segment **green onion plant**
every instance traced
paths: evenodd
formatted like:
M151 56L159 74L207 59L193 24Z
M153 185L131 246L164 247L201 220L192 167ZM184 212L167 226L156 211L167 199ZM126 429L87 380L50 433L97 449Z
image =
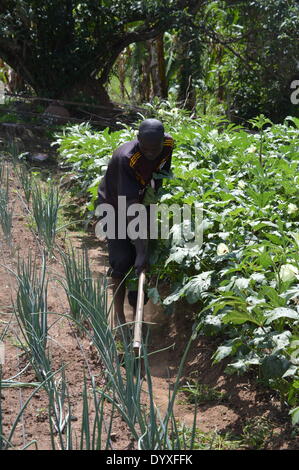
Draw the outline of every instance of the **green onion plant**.
M33 179L32 173L29 170L24 164L20 164L16 169L16 173L20 183L24 192L25 199L27 203L28 204L29 204L31 196L32 191Z
M33 186L32 197L32 210L37 229L38 234L41 239L45 243L48 253L52 253L55 243L55 239L57 231L58 212L61 206L62 196L59 189L51 185L44 189L37 183Z
M12 209L9 208L9 175L7 170L3 170L3 166L0 173L0 222L4 238L9 245L11 245L11 241L12 237L11 238L12 222Z
M181 444L173 411L175 400L178 390L179 380L181 376L184 362L192 340L190 339L182 361L174 389L170 394L168 408L163 418L155 404L154 396L147 350L147 341L143 344L141 357L136 357L130 335L125 334L121 325L119 326L122 336L124 348L124 353L120 356L113 332L109 326L107 311L107 280L104 275L102 278L94 279L89 287L89 292L81 292L79 298L69 291L68 293L79 306L82 316L89 327L85 330L100 355L105 372L108 390L103 395L115 408L127 425L132 437L138 444L138 448L142 450L151 449L175 449L180 448ZM149 404L149 408L145 408L142 398L145 383L144 378L146 378L146 386Z
M24 347L29 350L32 363L36 371L39 380L43 380L50 369L50 364L46 352L48 332L47 293L48 281L46 275L46 263L44 255L41 268L39 271L35 259L34 262L29 254L27 261L18 259L18 263L16 276L17 282L17 293L14 311L25 342Z
M63 283L69 302L71 315L77 323L78 326L83 319L82 310L79 300L83 297L88 299L90 295L93 296L93 283L87 250L85 250L81 253L77 253L72 249L67 252L62 252L61 257L64 270L65 278ZM101 296L99 296L97 300L101 305Z

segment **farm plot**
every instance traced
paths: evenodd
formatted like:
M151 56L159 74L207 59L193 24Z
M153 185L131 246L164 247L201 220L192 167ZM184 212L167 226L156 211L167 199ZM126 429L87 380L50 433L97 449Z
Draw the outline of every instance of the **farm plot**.
M171 174L158 175L164 178L164 185L159 194L161 203L171 208L173 204L183 206L201 203L203 218L200 228L203 237L202 242L192 247L185 237L183 224L170 216L173 238L159 241L151 252L151 266L152 284L148 292L155 305L162 305L167 313L171 313L180 299L191 305L197 332L204 336L211 336L220 341L215 349L213 357L214 363L228 362L226 370L230 374L241 374L249 370L257 381L277 393L283 406L289 407L291 422L296 425L298 418L298 231L298 118L287 117L283 124L274 124L262 115L249 121L247 128L234 125L214 116L202 116L194 121L177 109L168 109L166 105L155 110L155 114L162 119L176 143ZM75 193L90 194L90 201L85 207L92 210L98 182L113 150L126 139L133 138L134 130L126 128L122 131L94 133L86 126L66 129L56 140L60 155L72 168ZM168 284L169 293L163 296L160 288ZM96 148L98 143L97 159L92 158L91 148ZM195 217L191 224L191 232L195 230Z
M160 413L154 402L150 375L147 368L147 381L141 381L139 366L129 342L124 341L122 354L109 326L108 315L108 288L105 275L104 254L97 249L98 264L94 272L94 263L90 263L93 250L86 251L88 238L79 233L70 239L58 238L53 219L56 225L60 202L57 189L52 180L49 185L44 185L36 178L32 186L35 195L27 198L17 173L12 171L12 165L6 163L2 168L5 175L6 204L5 209L12 215L8 236L3 239L1 247L1 339L5 354L1 374L1 447L5 449L35 447L39 449L85 449L168 448L185 446L179 435L175 441L169 431L176 425L172 410L179 382L169 396L166 391L167 405ZM36 195L40 195L38 210L35 218L34 207ZM41 212L44 219L39 223Z
M142 381L130 345L125 342L121 351L110 330L107 317L107 307L110 303L107 281L104 275L107 264L104 247L86 234L58 231L63 222L53 226L61 201L53 178L45 187L36 177L34 185L28 180L23 167L14 168L7 162L2 168L1 190L3 218L1 252L1 291L0 295L1 315L1 340L5 347L5 359L1 373L1 444L3 448L75 449L96 449L255 448L296 448L297 440L285 410L281 410L280 401L276 393L258 387L248 374L243 377L228 377L223 374L224 367L221 363L211 367L211 358L216 343L221 347L219 339L198 336L192 340L194 313L193 304L187 310L180 294L172 316L166 316L158 305L149 305L145 319L152 323L148 347L145 351L146 381ZM38 205L34 218L34 199L29 190L32 186ZM178 370L185 352L187 353L185 370ZM39 224L38 218L42 211L49 224Z

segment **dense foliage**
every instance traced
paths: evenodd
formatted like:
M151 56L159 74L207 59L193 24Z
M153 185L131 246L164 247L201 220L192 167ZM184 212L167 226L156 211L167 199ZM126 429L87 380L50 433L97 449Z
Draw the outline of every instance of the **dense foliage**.
M102 93L101 101L105 103L105 94L102 86L106 83L112 66L118 56L125 47L132 43L151 38L174 24L177 20L177 16L187 13L197 2L167 0L162 2L157 0L147 1L136 1L132 0L116 1L107 0L98 2L75 0L53 0L49 1L23 0L3 0L0 7L0 57L18 72L38 94L53 98L66 96L71 93L83 91L90 97Z
M243 3L242 8L236 8L233 1L232 6L227 8L227 2L218 2L221 9L222 27L220 32L229 38L240 39L233 44L233 48L226 47L219 62L219 67L215 67L215 72L219 74L222 87L233 116L247 119L260 113L264 113L272 118L276 122L290 114L298 116L298 107L290 101L290 84L298 72L296 44L298 40L299 20L299 6L297 1L271 0L264 1L257 0Z
M297 54L299 7L297 0L238 1L222 0L194 0L110 1L52 0L51 2L30 0L4 0L0 7L0 75L10 89L17 91L29 85L38 95L53 98L96 101L109 106L109 96L135 103L149 101L156 97L166 99L174 97L179 106L197 112L205 112L218 107L230 118L239 122L264 112L276 123L288 115L298 116L298 104L291 101L291 83L298 77ZM5 63L14 69L18 76L10 80Z
M291 85L298 75L297 55L299 8L298 2L294 0L240 1L218 0L203 3L197 14L180 20L176 28L170 29L164 34L164 66L169 98L174 97L181 107L187 108L194 113L214 111L218 108L230 118L242 124L249 118L262 113L267 114L276 123L288 115L298 116L298 104L291 102ZM154 84L157 78L152 77L152 69L156 64L152 55L153 44L147 41L126 49L117 62L113 72L132 101L148 101L157 95ZM166 96L157 94L162 98ZM122 99L126 96L123 92Z

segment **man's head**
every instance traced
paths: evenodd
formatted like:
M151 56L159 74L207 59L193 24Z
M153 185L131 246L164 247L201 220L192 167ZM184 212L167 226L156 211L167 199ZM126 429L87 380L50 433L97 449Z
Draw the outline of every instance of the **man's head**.
M164 126L159 120L155 119L145 119L141 124L139 128L138 138L139 146L141 152L144 156L150 160L153 160L158 157L161 153L163 149L164 139Z

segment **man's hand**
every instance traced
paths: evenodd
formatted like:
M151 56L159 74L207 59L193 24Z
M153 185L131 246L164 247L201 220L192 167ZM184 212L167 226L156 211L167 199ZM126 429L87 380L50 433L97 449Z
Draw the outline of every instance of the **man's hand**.
M157 195L155 190L150 186L148 186L145 192L143 200L142 199L142 204L146 205L144 206L148 206L151 204L156 204L158 201Z
M148 266L148 240L139 238L134 239L130 236L129 229L128 231L128 235L131 239L135 247L136 252L135 265L135 270L138 277L139 275L142 270L146 270ZM135 200L131 200L127 202L127 213L130 206L130 205L135 203L139 203L139 202ZM127 222L128 224L134 220L134 216L127 216Z
M140 239L136 239L134 242L135 247L136 251L135 268L136 273L139 277L139 275L143 270L147 270L148 266L148 244L147 240Z

